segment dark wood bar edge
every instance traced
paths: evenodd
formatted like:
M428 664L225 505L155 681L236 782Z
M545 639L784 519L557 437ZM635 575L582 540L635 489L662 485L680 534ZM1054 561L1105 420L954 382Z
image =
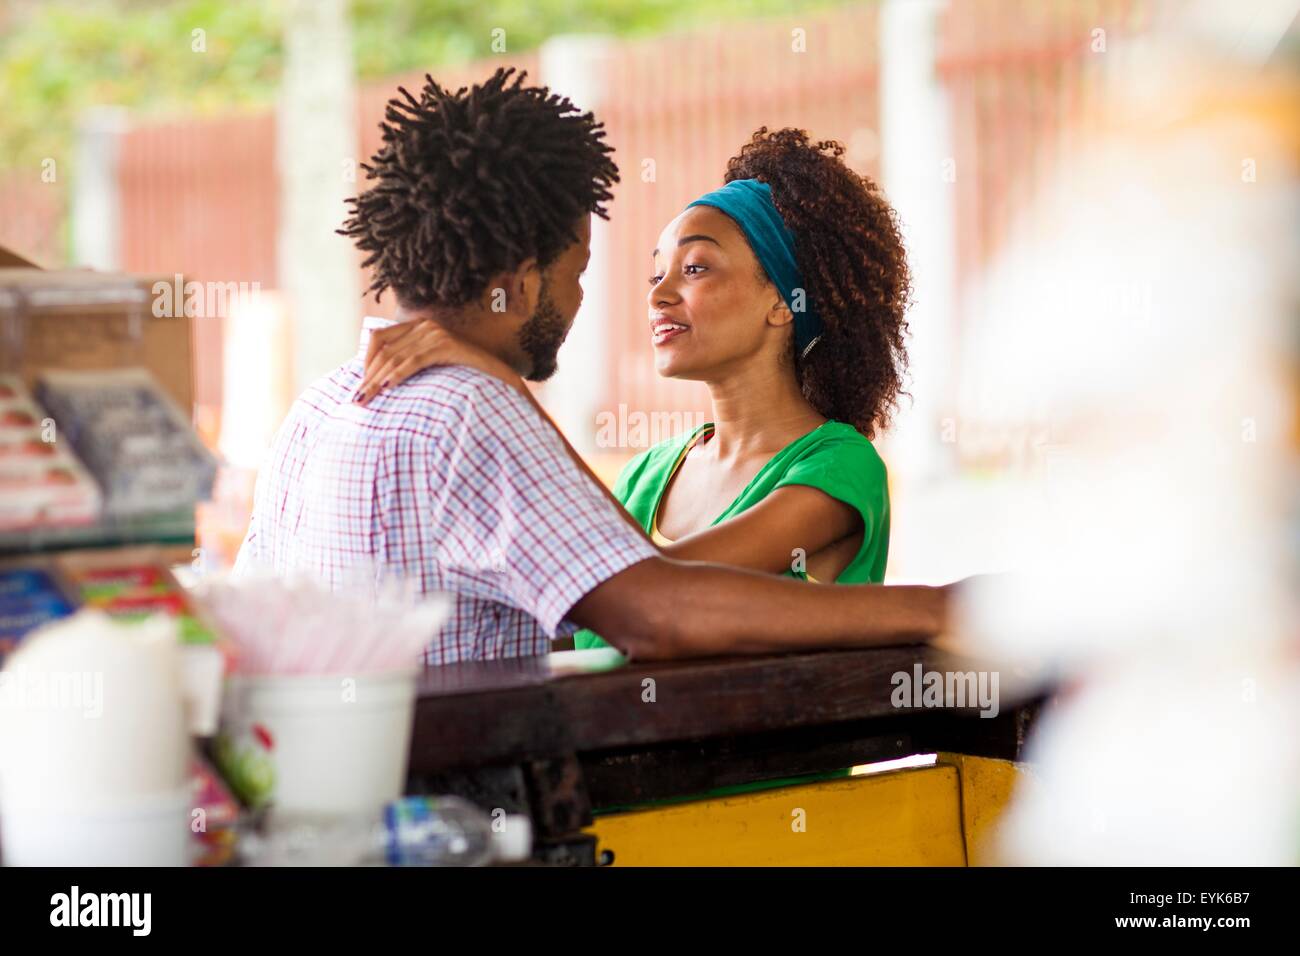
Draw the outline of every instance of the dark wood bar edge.
M546 657L465 663L429 669L421 678L411 745L410 793L457 793L489 810L526 813L533 818L539 861L564 864L596 863L591 838L579 833L597 810L689 796L719 787L826 772L856 764L940 751L1018 760L1046 692L1000 663L957 656L921 644L856 650L669 662L637 662L603 673L555 676ZM915 675L919 672L999 674L997 715L981 717L979 701L967 701L965 707L896 706L896 674Z

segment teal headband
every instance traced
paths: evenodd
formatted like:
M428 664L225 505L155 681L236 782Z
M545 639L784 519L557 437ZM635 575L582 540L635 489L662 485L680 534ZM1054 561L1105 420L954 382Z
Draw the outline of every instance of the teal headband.
M773 202L769 185L754 179L734 180L688 204L688 208L699 205L712 206L727 214L742 230L766 274L779 291L794 316L795 351L802 360L821 337L823 329L821 319L812 306L795 256L794 241Z

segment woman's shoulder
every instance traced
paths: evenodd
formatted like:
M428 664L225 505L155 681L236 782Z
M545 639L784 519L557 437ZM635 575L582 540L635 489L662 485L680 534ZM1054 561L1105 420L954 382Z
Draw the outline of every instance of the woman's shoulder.
M833 420L827 422L804 440L774 482L774 488L786 485L802 485L816 488L859 510L867 526L874 528L886 522L889 509L889 481L885 464L872 442L850 425Z
M829 420L808 436L808 440L799 451L797 461L814 460L821 462L838 462L884 476L887 469L884 461L871 440L849 424L835 420Z
M856 502L874 502L883 507L888 498L889 479L885 464L872 442L847 423L831 420L804 438L774 477L774 487L790 484L810 485L835 497Z

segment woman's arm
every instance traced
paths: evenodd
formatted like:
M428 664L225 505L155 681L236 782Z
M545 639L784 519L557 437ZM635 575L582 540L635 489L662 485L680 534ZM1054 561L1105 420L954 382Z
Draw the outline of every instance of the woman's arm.
M679 560L709 562L777 574L791 570L798 549L805 558L863 529L863 521L857 510L816 488L799 485L788 485L777 489L743 512L716 525L689 535L661 548L665 556Z

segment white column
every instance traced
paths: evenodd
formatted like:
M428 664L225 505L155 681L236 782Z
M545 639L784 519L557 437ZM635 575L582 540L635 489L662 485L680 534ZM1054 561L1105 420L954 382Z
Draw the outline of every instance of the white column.
M882 4L879 36L882 175L886 196L899 213L913 279L914 304L909 314L911 336L908 343L912 400L903 400L889 444L891 464L913 481L943 475L951 467L951 447L941 443L941 422L951 390L952 360L954 189L970 171L955 167L956 183L946 179L953 158L949 121L949 104L936 70L937 20L947 5L946 0L887 0Z
M118 174L121 138L128 127L127 111L119 107L94 107L85 112L78 123L75 158L72 169L72 216L73 264L109 272L120 268L120 197Z
M610 319L609 274L611 247L609 223L593 215L590 264L583 278L584 300L568 337L558 356L558 370L542 392L548 410L577 450L586 454L595 450L595 420L605 396L605 373L609 360L605 328ZM554 92L570 98L578 110L594 112L599 121L604 95L604 65L614 50L608 38L596 36L557 36L545 42L539 50L540 82Z
M277 165L280 189L280 222L278 240L278 280L292 317L294 332L294 373L297 391L346 360L356 351L361 307L358 262L350 241L334 233L346 216L345 198L355 193L359 184L357 118L346 0L287 0L285 14L285 58L277 117Z

